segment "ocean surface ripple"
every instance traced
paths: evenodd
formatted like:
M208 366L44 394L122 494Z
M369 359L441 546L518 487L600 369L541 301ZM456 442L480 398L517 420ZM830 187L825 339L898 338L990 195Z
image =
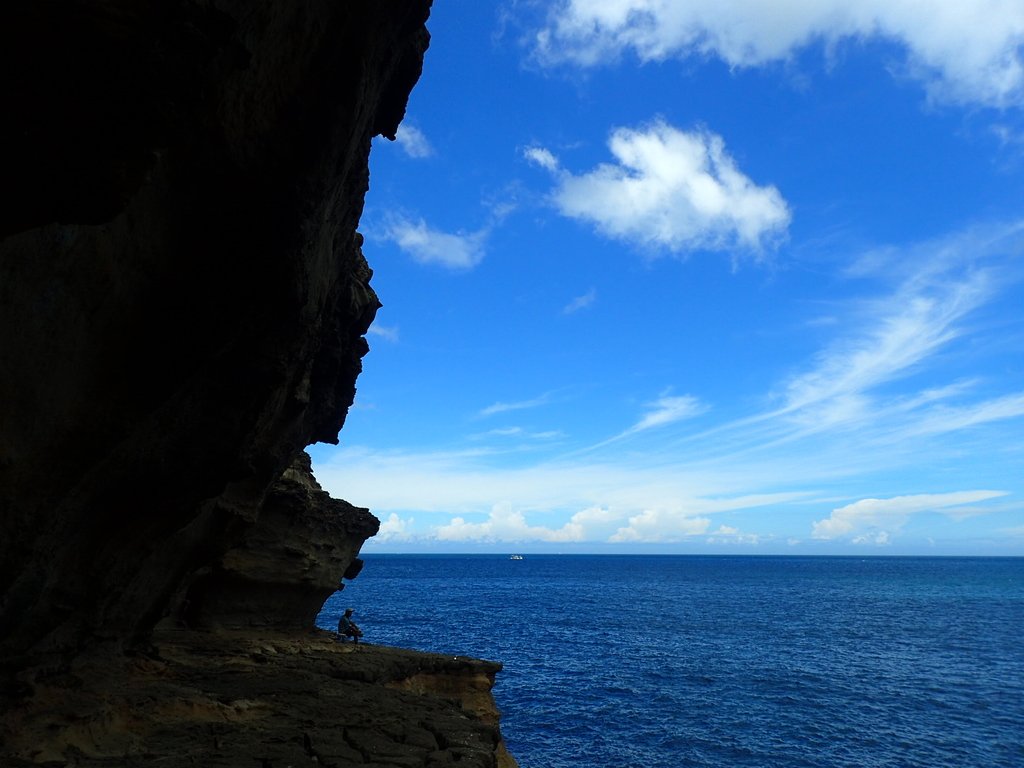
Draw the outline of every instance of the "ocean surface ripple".
M363 575L328 601L317 622L332 630L343 607L352 606L369 642L504 661L495 689L506 741L523 768L676 768L694 766L717 768L1024 768L1024 558L882 558L527 555L522 561L494 555L367 555Z

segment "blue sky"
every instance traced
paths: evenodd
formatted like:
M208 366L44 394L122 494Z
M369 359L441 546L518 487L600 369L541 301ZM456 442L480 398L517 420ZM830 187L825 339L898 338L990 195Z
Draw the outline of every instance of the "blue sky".
M475 0L437 0L429 23L432 45L397 141L375 140L362 232L383 308L368 336L371 348L339 446L313 446L316 475L331 494L372 509L383 525L365 551L681 552L700 553L1024 554L1024 5L1018 1L791 0L787 2L636 0L480 3Z

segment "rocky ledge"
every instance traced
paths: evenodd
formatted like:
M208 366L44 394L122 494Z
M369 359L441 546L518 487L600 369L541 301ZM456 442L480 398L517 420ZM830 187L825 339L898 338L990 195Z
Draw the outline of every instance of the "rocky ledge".
M2 732L10 766L66 765L99 768L151 765L163 768L250 766L268 768L311 766L365 766L405 768L456 765L472 768L513 768L516 764L503 745L498 726L499 715L490 692L501 664L365 644L340 643L323 630L305 634L267 630L204 631L168 629L154 633L151 644L129 656L83 655L65 670L31 673L32 697L5 717Z

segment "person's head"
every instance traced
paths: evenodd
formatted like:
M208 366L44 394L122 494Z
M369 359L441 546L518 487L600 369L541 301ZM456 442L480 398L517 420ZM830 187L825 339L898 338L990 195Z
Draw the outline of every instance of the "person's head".
M345 610L345 615L348 616L352 615L354 612L354 610L350 608L349 608Z

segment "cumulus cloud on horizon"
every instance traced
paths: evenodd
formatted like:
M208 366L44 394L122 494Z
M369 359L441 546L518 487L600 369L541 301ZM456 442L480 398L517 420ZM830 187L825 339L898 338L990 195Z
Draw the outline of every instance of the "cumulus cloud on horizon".
M397 513L391 513L387 519L382 521L378 532L374 538L379 542L408 541L413 538L412 531L416 521L412 518L401 518Z
M922 512L939 511L955 516L958 507L1008 495L1007 491L983 490L947 493L907 495L889 498L868 498L834 509L829 517L813 523L812 538L829 540L852 535L854 543L887 544L893 531L900 529L911 515Z
M832 52L842 42L884 38L902 46L905 57L896 71L921 81L932 98L941 101L1003 108L1024 106L1024 4L1016 0L967 0L924 2L917 0L791 0L781 4L747 0L724 3L713 0L563 0L556 4L533 39L534 57L546 66L567 63L590 68L615 60L628 50L644 62L696 56L716 56L732 67L752 67L791 59L800 49L819 42Z
M455 542L514 542L529 541L560 542L564 543L582 541L584 537L583 527L577 522L571 520L560 528L554 529L543 526L530 525L521 511L513 509L509 503L499 503L493 507L486 520L478 523L468 522L463 517L455 517L448 524L440 526L434 531L434 537L440 541Z
M536 163L552 171L557 181L550 200L562 215L589 223L606 237L640 244L653 249L681 253L697 249L763 251L785 235L791 216L787 203L775 186L759 186L741 172L726 150L723 138L705 130L686 132L659 120L642 128L615 128L607 142L615 163L604 163L578 176L561 169L556 159L535 149Z

